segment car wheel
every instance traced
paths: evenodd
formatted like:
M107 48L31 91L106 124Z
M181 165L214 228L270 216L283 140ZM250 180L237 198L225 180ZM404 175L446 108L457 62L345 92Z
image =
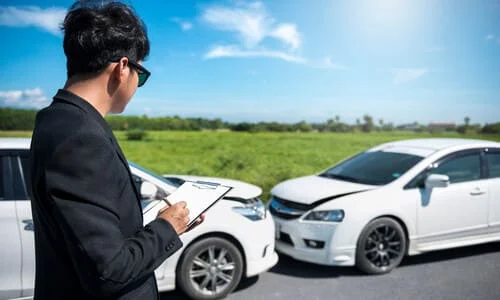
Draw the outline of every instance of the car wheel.
M193 299L203 299L203 300L224 298L226 296L236 288L242 276L243 268L243 262L242 255L237 247L232 243L226 239L215 237L210 237L196 242L187 249L184 254L179 268L177 272L178 283L180 287L186 295Z
M389 272L400 264L406 252L406 245L407 245L405 233L403 229L399 223L393 219L384 217L375 220L369 223L363 230L359 238L356 249L356 267L367 274L384 274Z

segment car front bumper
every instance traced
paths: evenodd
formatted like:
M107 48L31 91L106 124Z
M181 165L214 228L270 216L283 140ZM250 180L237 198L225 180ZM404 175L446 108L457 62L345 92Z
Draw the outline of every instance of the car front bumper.
M273 216L275 226L276 250L298 260L324 265L339 266L353 266L355 263L355 246L341 243L335 239L335 234L339 229L339 223L304 222L299 219L288 220Z
M274 233L275 227L273 218L267 210L266 216L263 220L257 221L247 221L252 223L248 228L249 232L241 233L245 236L252 237L251 239L243 239L239 240L246 245L244 245L246 258L246 276L251 277L263 272L273 267L278 261L278 256L275 250L275 244Z

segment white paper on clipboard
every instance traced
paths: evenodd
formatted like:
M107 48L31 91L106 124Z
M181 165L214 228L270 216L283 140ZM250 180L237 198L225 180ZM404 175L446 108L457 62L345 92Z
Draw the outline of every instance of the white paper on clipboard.
M232 187L210 182L200 181L185 181L181 186L176 189L173 193L166 197L167 201L173 204L181 201L185 201L189 210L189 220L188 227L192 225L200 216L203 213L230 191Z

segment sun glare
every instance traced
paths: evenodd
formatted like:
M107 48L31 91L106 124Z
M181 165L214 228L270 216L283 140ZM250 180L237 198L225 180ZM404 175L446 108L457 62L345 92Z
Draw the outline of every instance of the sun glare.
M421 1L415 0L359 0L351 2L352 7L351 11L352 21L357 28L362 33L365 38L373 39L374 38L378 39L398 37L405 34L417 25L417 19L418 7Z

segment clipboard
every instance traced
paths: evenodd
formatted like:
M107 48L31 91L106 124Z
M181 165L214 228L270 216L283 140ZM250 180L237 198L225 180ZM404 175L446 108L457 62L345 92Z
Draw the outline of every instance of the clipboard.
M224 197L233 187L222 185L217 183L202 181L186 181L180 186L174 192L166 197L165 200L172 205L181 201L185 201L189 210L189 222L187 226L189 228L195 223L198 218L218 201Z

